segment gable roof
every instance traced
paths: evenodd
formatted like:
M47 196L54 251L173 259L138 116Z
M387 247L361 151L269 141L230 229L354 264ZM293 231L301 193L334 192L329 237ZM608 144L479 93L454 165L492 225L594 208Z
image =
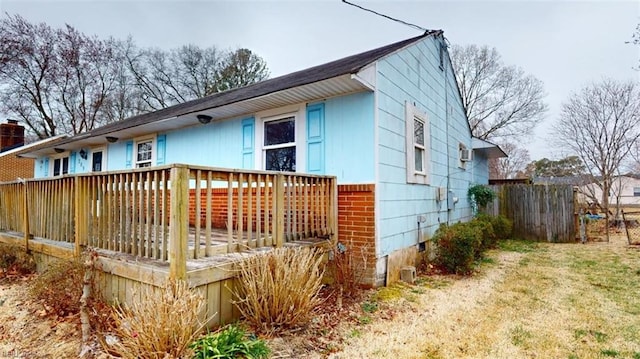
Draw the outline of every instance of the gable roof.
M63 148L68 144L83 140L124 131L140 126L161 122L185 115L239 103L244 101L255 100L268 95L344 76L350 76L356 74L366 66L428 36L443 34L441 30L430 30L421 35L337 60L239 88L233 89L175 105L155 111L138 115L100 127L91 131L76 135L56 143L58 147ZM344 79L342 83L327 83L327 86L343 93L367 90L364 85L345 84ZM319 98L323 98L321 91L315 91ZM196 123L195 119L185 125ZM355 82L348 78L349 82Z

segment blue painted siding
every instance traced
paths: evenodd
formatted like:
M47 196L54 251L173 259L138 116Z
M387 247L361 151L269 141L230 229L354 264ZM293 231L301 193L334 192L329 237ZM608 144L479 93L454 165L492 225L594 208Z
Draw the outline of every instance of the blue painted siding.
M374 94L370 92L363 92L329 99L324 102L325 108L325 150L324 173L337 176L339 183L371 183L375 182L374 127Z
M38 157L34 162L34 178L41 178L46 177L48 176L49 158L45 157Z
M465 169L459 166L458 151L460 143L471 148L471 136L450 65L446 60L444 71L439 68L439 48L441 39L429 37L399 52L380 60L377 65L378 157L378 172L377 195L379 203L378 213L377 254L380 258L396 250L416 245L421 235L418 229L428 236L432 235L441 223L470 219L471 211L466 195L469 184L482 175L479 170L474 172L475 162L467 163ZM430 135L429 143L430 161L427 165L431 175L429 185L407 184L405 128L405 101L409 101L428 116ZM451 190L450 195L459 199L453 210L447 210L447 201L436 201L438 186ZM425 216L426 222L418 224L418 216Z
M108 145L107 152L107 170L113 171L114 170L122 170L126 169L127 162L131 162L131 156L127 157L127 150L128 144L127 140L122 142L119 142Z
M199 125L169 132L166 135L166 163L180 163L218 167L241 168L243 164L243 136L242 119L235 119L219 122L215 122L205 125Z

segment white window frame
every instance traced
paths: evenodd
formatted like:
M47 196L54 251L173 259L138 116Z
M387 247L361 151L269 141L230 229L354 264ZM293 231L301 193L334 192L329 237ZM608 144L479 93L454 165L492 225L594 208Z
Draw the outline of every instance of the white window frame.
M91 148L90 156L88 159L89 164L90 172L93 172L93 154L97 152L102 152L102 167L100 172L108 171L107 170L107 148L106 146L103 146L99 147Z
M406 156L406 163L407 183L420 184L429 184L430 174L431 174L430 167L431 163L430 158L431 143L430 138L430 126L428 116L409 101L405 101L405 134L406 144L405 148ZM423 127L424 145L420 145L414 141L414 119L423 123ZM420 147L424 152L422 159L422 171L416 170L415 161L415 149Z
M266 150L282 147L290 147L291 143L268 146L264 146L264 133L265 123L279 120L291 117L295 117L295 136L296 158L296 172L300 173L306 171L306 104L298 104L260 112L255 114L256 128L254 159L256 169L261 170L265 170L266 166Z
M50 167L49 172L51 175L51 177L56 177L65 175L62 171L63 166L62 168L64 158L68 158L68 163L67 174L68 174L71 167L71 162L70 151L65 151L65 152L51 156L50 159ZM60 163L60 169L61 173L56 175L54 172L55 164L55 162L58 158L61 162Z
M134 139L133 144L132 157L133 155L132 162L132 168L145 168L138 165L141 163L151 162L149 168L155 166L157 153L156 135L151 136L147 136ZM137 157L138 153L138 145L145 142L151 142L151 159L144 161L138 161Z

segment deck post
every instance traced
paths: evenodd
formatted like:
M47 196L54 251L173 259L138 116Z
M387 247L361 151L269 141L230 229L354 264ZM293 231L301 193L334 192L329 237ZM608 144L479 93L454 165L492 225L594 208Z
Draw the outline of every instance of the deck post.
M169 267L169 275L171 279L175 279L186 280L186 264L188 236L189 215L188 211L189 199L189 168L181 164L171 168L170 175L170 218L169 222L170 226Z
M84 186L84 181L79 177L77 176L73 178L74 202L74 241L74 257L81 257L82 252L83 237L87 234L84 230L86 227L87 214L85 209Z
M276 218L275 227L275 241L276 247L282 247L284 242L284 218L285 214L284 199L285 190L284 192L284 176L281 172L275 176L276 184L275 193L276 207L275 214Z
M29 252L29 245L30 233L28 209L28 186L26 181L22 183L23 191L23 211L22 215L23 219L23 229L24 241L25 251Z
M330 205L329 212L329 223L331 239L333 243L337 243L338 237L338 227L337 223L338 219L338 194L337 177L330 178L330 196L329 201Z

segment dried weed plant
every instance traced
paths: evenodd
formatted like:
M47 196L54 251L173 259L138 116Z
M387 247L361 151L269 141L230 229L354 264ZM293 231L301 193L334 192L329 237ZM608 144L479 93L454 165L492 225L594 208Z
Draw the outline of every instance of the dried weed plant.
M55 314L62 317L72 314L79 313L80 307L80 297L82 296L84 271L84 266L80 259L65 260L61 259L50 263L45 271L33 279L29 286L29 293L31 297L43 303L47 312L51 314Z
M11 275L21 276L33 273L36 269L36 265L32 256L26 252L24 248L16 245L0 243L0 278Z
M347 245L338 243L334 252L333 259L329 261L328 266L329 273L338 292L338 306L341 307L342 297L356 299L361 292L363 284L368 267L367 255L370 251L370 246L357 246L350 240Z
M202 296L189 288L187 283L183 281L169 281L164 288L147 289L142 291L140 296L134 296L133 302L126 306L118 306L114 311L113 317L115 324L114 333L118 340L112 345L104 349L111 353L123 358L147 358L152 359L180 358L190 356L189 346L196 338L206 322L200 322L198 315L203 311L206 304Z
M277 248L266 252L248 256L239 262L240 274L234 294L237 299L235 303L242 315L255 327L265 333L269 334L283 330L294 328L308 323L314 310L321 302L319 295L324 273L322 253L319 249L301 248Z

